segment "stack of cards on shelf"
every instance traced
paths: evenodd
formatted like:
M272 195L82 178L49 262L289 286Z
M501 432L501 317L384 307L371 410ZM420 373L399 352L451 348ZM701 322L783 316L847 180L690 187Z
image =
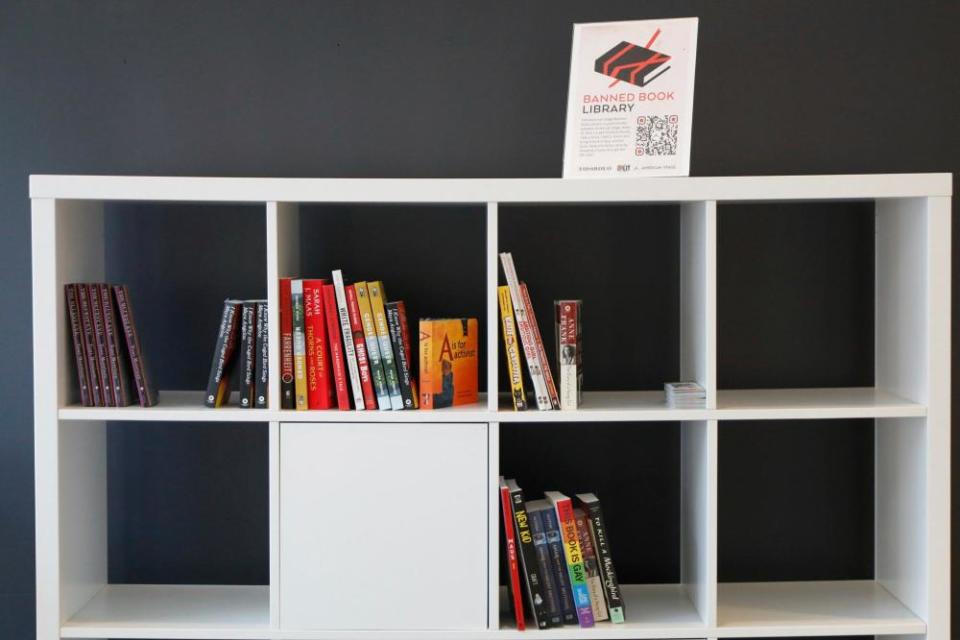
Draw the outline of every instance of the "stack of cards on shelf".
M695 382L689 381L685 382L664 383L667 406L670 408L687 409L697 409L705 407L705 392L704 388Z

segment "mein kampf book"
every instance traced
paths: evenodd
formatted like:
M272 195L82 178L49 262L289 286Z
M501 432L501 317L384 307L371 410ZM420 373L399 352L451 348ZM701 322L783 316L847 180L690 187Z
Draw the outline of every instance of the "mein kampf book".
M350 410L350 404L346 368L341 337L341 331L334 284L323 285L323 294L325 317L327 324L327 333L329 341L335 393L339 410Z
M345 291L345 286L342 271L338 269L332 272L335 290L338 313L343 341L344 358L349 375L350 386L356 410L373 409L376 407L366 407L364 400L353 336L351 329Z
M257 329L256 338L257 352L256 367L255 408L267 408L268 402L269 367L268 320L268 306L266 301L260 300L256 302Z
M293 329L291 293L292 278L280 278L279 283L279 310L280 360L280 381L281 409L296 409L295 394L293 348Z
M135 317L130 294L126 285L114 285L113 289L121 322L121 327L125 338L135 385L141 407L155 406L158 400L158 393L153 384L153 380L142 349L139 334L136 327Z
M108 354L108 359L112 384L112 389L116 406L125 407L131 405L132 395L130 385L130 380L127 363L128 359L124 349L125 341L120 334L120 329L117 319L113 293L110 285L101 282L99 286Z
M305 315L303 289L303 279L294 279L291 283L291 295L293 338L294 388L295 406L296 410L305 410L309 409L307 394L306 349L305 328Z
M364 336L364 341L370 366L377 403L375 407L381 410L391 410L391 404L386 379L373 313L366 282L356 282L353 286L355 290Z
M478 399L478 321L474 318L458 318L454 319L421 319L419 324L420 334L420 377L421 409L431 409L476 403Z
M237 385L240 408L253 408L255 400L256 325L255 301L243 301L240 312L239 347L237 358Z
M86 355L84 349L84 344L80 314L80 308L76 284L66 284L65 289L65 294L71 331L80 396L81 405L87 407L94 406L93 400L89 386Z
M544 496L554 507L559 525L564 546L567 569L570 581L573 598L578 620L581 627L594 627L594 619L590 594L583 563L583 559L571 499L558 491L547 491Z
M414 400L416 393L415 388L412 384L412 375L411 364L403 342L403 331L400 324L400 313L397 302L388 302L385 307L388 327L391 343L397 366L398 381L404 409L415 409Z
M349 285L345 288L351 332L353 336L365 406L372 409L378 405L373 381L373 376L370 364L362 320L356 292L356 285Z
M322 296L322 288L325 283L322 279L303 280L304 298L304 315L307 375L307 404L310 409L328 409L334 406L335 400L329 353L327 342L327 333Z
M520 350L509 286L498 286L498 297L507 367L511 388L511 397L514 410L525 410L527 406L523 384L523 378L520 359Z
M106 406L103 396L102 382L97 363L96 344L89 290L86 284L81 283L76 285L80 308L81 326L90 387L94 406Z
M560 300L555 302L557 349L560 380L560 402L562 410L574 410L578 408L581 400L582 380L582 344L581 311L582 304L580 300Z
M587 518L583 510L576 507L573 511L583 558L584 570L590 595L592 612L595 621L603 621L609 619L602 581L600 575L599 565L593 544Z
M559 397L546 353L543 341L526 283L521 282L519 286L521 294L523 298L524 305L528 311L528 317L533 333L535 344L545 381L551 404L552 409L559 410L560 408Z
M385 295L382 282L378 281L367 282L368 290L376 334L379 345L381 359L386 379L387 388L389 396L390 406L393 410L400 410L405 408L400 390L397 369L387 322L385 308Z
M561 618L563 624L577 624L577 617L572 595L566 564L564 549L554 507L546 500L536 500L527 503L527 510L530 515L535 538L537 544L537 531L542 528L547 556L549 570L556 593L557 604Z
M113 393L112 378L110 371L108 348L107 344L102 304L100 298L100 290L98 284L89 284L88 288L91 304L94 331L98 373L101 383L101 390L104 401L104 406L111 407L116 406L116 400Z
M506 485L510 494L515 531L515 536L518 542L520 562L534 622L538 628L545 629L551 626L547 611L541 575L534 544L533 535L527 514L522 490L514 479L506 479Z
M229 380L235 361L235 353L237 349L237 338L241 305L241 301L228 299L224 301L224 306L208 382L205 403L207 407L220 407L228 401L230 390Z
M411 372L410 384L413 407L415 409L419 408L419 397L417 380L414 374L414 365L415 361L412 354L412 340L410 333L405 304L402 300L391 303L396 305L404 353L409 364Z
M599 499L592 492L583 494L576 494L577 504L586 513L599 565L600 574L609 610L610 618L613 623L623 623L625 619L625 609L619 582L615 571L610 549L610 545Z
M520 286L512 256L508 251L500 254L501 262L511 296L518 331L523 352L534 390L538 410L551 410L552 406L543 370L544 363L540 362L539 356L529 315L533 313L531 309L528 313L521 294Z
M508 583L511 600L511 607L515 616L516 627L518 631L525 630L525 617L521 592L518 557L517 544L514 530L510 492L503 478L501 476L499 481L501 500L501 507L505 536L505 545L508 568Z

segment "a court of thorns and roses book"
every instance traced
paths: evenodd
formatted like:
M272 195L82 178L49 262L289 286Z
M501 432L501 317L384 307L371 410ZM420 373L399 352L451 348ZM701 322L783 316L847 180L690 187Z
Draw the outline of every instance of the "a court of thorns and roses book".
M526 502L523 490L515 480L500 477L501 505L510 607L518 630L524 630L528 622L541 629L572 625L591 628L598 622L624 623L625 619L624 601L614 567L608 534L599 499L592 493L577 494L574 499L556 491L545 491L544 498Z

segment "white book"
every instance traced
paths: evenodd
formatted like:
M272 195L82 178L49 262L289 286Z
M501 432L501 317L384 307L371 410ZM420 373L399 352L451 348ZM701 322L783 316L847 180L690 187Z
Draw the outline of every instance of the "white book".
M543 372L527 309L520 291L519 283L511 253L505 252L499 254L511 295L518 331L531 379L533 383L538 410L549 410L553 409Z
M350 384L354 399L356 409L361 411L365 408L359 370L347 306L342 271L338 269L332 272L341 330L344 344L344 352L350 379Z

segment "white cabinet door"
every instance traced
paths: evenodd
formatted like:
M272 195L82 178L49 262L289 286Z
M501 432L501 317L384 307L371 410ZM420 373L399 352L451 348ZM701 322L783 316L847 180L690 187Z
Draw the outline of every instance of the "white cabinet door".
M280 430L280 624L283 630L475 629L487 627L487 531L488 443L487 424L342 424L283 423Z

